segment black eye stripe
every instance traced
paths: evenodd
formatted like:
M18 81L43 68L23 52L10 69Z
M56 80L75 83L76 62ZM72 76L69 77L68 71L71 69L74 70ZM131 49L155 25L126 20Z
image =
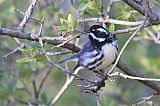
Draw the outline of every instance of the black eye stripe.
M93 34L98 38L105 38L109 36L109 34L107 34L104 32L103 32L98 31Z

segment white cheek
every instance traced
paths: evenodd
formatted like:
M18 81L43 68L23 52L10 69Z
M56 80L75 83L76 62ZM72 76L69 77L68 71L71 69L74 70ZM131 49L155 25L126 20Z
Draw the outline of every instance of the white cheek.
M91 37L94 39L99 41L100 42L106 41L105 40L105 38L100 38L96 37L93 33L90 33Z

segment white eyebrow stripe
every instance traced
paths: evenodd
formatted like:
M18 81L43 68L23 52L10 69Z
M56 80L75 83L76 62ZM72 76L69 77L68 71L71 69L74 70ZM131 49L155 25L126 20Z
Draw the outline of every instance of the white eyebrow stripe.
M102 32L106 32L104 33L108 34L106 30L102 28L98 28L97 30Z
M105 41L105 38L100 38L96 37L93 33L90 33L91 37L96 40L101 41L99 42Z

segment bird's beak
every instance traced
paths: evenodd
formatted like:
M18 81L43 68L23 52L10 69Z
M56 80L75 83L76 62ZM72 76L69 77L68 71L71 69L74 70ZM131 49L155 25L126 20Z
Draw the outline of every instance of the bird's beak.
M86 33L90 33L90 31L91 30L87 29L83 31Z

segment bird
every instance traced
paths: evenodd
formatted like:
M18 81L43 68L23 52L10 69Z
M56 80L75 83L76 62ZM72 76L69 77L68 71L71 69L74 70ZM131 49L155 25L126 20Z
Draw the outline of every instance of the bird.
M61 61L59 63L74 61L78 62L77 63L74 69L75 69L80 66L84 67L85 69L92 70L94 72L99 72L100 70L102 71L106 68L108 67L115 62L118 52L118 45L117 38L114 36L106 29L103 26L99 25L92 25L89 29L84 31L88 36L89 40L85 45L84 43L84 45L80 51L72 56Z

